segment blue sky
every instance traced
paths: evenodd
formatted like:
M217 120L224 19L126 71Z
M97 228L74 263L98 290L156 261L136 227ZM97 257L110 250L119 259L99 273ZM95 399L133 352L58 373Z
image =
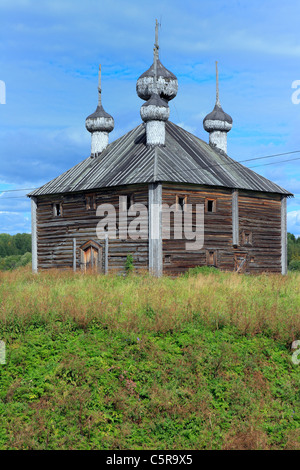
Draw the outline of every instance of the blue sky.
M300 42L299 29L300 3L288 0L283 3L276 0L257 1L235 0L194 1L162 0L145 1L45 0L0 0L0 80L6 84L6 103L0 105L0 233L30 232L30 202L23 196L27 191L5 193L1 190L38 187L90 155L90 135L85 128L85 118L95 110L97 102L97 64L102 63L102 99L105 110L115 118L115 129L110 135L110 142L140 123L140 107L143 103L136 94L136 80L152 63L155 17L160 21L160 57L163 64L177 76L180 85L177 96L170 104L170 119L206 141L208 137L202 126L203 117L213 109L215 98L215 60L219 62L220 98L223 109L233 117L233 127L228 136L228 155L238 160L300 150L300 105L292 102L293 82L300 79ZM249 167L294 193L296 197L288 201L288 230L300 237L300 160L287 161L300 156L298 153L246 163Z

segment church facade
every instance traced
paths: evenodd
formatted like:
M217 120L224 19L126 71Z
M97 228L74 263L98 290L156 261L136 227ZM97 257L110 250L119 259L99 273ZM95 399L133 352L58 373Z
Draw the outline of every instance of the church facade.
M137 270L148 270L155 275L177 275L194 266L214 266L220 269L248 273L272 272L287 274L287 199L291 193L227 156L227 134L232 126L232 118L222 110L219 97L218 74L215 108L203 120L204 129L209 133L209 144L169 121L169 101L175 98L178 90L178 80L159 60L157 34L156 36L153 65L137 80L137 94L144 102L140 109L142 123L109 145L109 133L114 129L114 119L103 109L101 97L101 70L99 70L98 104L95 112L86 118L86 128L91 134L91 155L66 172L29 194L32 206L32 237L33 271L52 268L80 270L92 269L98 272L123 272L129 254Z

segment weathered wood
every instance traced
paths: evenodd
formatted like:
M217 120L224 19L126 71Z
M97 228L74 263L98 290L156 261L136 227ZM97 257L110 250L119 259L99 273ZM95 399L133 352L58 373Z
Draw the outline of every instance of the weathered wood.
M148 207L149 225L149 271L153 274L158 277L162 275L162 268L163 264L162 259L162 185L158 183L154 183L149 185L149 203Z
M287 275L287 199L286 197L282 197L281 204L281 271L283 275Z
M119 188L107 188L91 192L96 203L87 205L87 193L69 193L71 194L38 197L36 230L38 239L37 258L39 269L55 267L63 269L74 266L74 256L73 241L74 237L78 247L90 240L98 241L96 229L100 219L96 215L96 207L103 203L113 204L116 209L117 239L109 239L109 255L105 255L105 240L100 241L103 249L101 269L105 272L105 262L109 263L109 271L124 271L127 254L132 254L135 267L141 270L148 268L157 275L161 275L162 271L167 274L179 274L194 266L207 265L207 250L215 252L214 257L218 268L231 271L235 270L236 256L241 250L247 252L247 261L246 272L257 273L264 271L281 273L284 254L282 235L287 230L282 227L281 195L239 190L238 198L238 215L234 209L236 197L231 189L167 183L161 184L157 183L149 185L137 185ZM161 212L158 207L163 204L174 205L183 197L187 204L192 204L192 230L201 229L196 218L196 204L204 205L206 200L211 199L215 201L215 211L211 212L206 211L204 215L204 247L200 250L186 249L186 239L182 231L182 239L175 239L176 228L172 214L170 230L162 227ZM134 219L134 215L123 217L119 210L119 196L123 196L123 205L132 200L136 204L141 203L149 207L148 220L142 216L141 220L149 222L149 235L144 228L140 234L143 238L132 239L127 237L123 222L126 218L127 227ZM53 201L60 201L62 205L62 217L55 217L53 213ZM76 250L76 266L80 265L80 250ZM151 230L157 231L157 237L151 237ZM245 244L248 239L252 243Z
M105 239L104 258L105 256L104 263L104 273L107 274L108 274L108 257L109 243L108 234L106 234Z
M73 271L76 272L77 263L76 260L76 238L73 238Z
M38 266L37 247L37 207L36 198L32 197L31 200L31 221L32 241L32 270L35 274L38 270Z
M239 220L238 199L238 191L234 190L232 194L232 231L233 245L238 247L239 243Z
M71 269L73 265L73 238L76 238L77 247L90 240L98 241L96 229L100 218L96 216L96 208L87 209L86 194L82 193L70 193L61 197L63 204L63 217L54 217L52 207L53 199L57 200L58 196L44 196L38 199L37 229L39 242L38 247L38 258L41 268L55 267L59 268L68 264ZM133 256L135 268L140 269L148 269L148 233L142 233L143 240L119 239L119 228L117 227L118 240L109 239L109 270L125 270L126 257L130 252ZM129 199L133 194L134 203L142 203L148 206L148 185L135 185L125 188L108 188L92 192L97 206L103 203L110 203L115 206L117 222L119 215L119 196L123 196ZM76 258L77 267L80 265L80 253L77 249ZM144 250L145 256L141 257L137 254L140 250ZM103 240L103 253L102 268L104 272L104 244ZM128 216L128 224L133 220L135 216Z
M233 200L232 189L209 188L179 185L163 184L163 191L162 202L171 205L176 202L176 196L182 196L187 195L187 204L204 204L205 199L216 199L216 212L205 213L204 243L203 250L197 253L185 251L185 240L172 239L175 230L171 227L171 239L163 239L163 255L165 260L168 256L168 261L164 265L164 273L169 274L177 274L191 267L207 265L206 250L216 251L217 267L223 270L233 271L235 267L235 257L237 250L234 245L234 231L239 240L239 245L235 245L247 253L247 260L245 272L254 273L265 272L281 272L281 225L280 196L276 195L264 194L248 191L239 191L238 202L239 227L234 227L232 205ZM244 231L251 231L252 244L243 246L242 241L242 235ZM193 229L197 225L193 223ZM243 271L245 267L244 262Z

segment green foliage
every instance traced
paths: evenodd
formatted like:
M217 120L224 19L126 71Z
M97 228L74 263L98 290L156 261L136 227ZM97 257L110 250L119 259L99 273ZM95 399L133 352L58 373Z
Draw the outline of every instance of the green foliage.
M32 257L31 253L28 252L22 255L15 255L9 256L2 258L0 258L0 270L4 271L9 270L11 270L20 267L25 266L31 262Z
M133 258L132 254L128 253L126 258L125 269L127 273L128 274L132 272L133 272L134 268Z
M190 268L183 276L185 277L196 276L200 274L204 275L213 274L219 274L220 271L216 268L212 266L197 266L193 268Z
M290 263L289 264L289 269L292 271L300 271L300 258L298 259L292 259Z
M23 233L19 233L13 236L6 234L0 234L0 270L7 270L14 269L17 267L24 266L30 262L31 262L31 234Z
M212 272L188 277L156 279L150 276L107 276L55 271L33 275L27 267L10 272L0 273L0 338L6 342L6 365L0 365L0 449L52 450L65 449L183 449L274 449L300 449L299 366L292 363L291 340L300 339L300 274L291 272L288 276L239 276L232 273Z
M287 234L288 244L288 250L287 248L288 254L288 263L289 269L295 270L299 269L294 267L297 266L297 262L296 264L293 263L291 268L291 263L294 261L300 261L300 237L296 238L294 234L289 233Z

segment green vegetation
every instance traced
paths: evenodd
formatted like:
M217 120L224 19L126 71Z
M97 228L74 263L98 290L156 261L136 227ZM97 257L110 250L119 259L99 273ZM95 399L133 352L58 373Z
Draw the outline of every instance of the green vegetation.
M288 234L288 266L290 270L295 270L300 271L300 237L296 238L293 234L289 233Z
M0 338L6 342L6 364L0 365L0 449L300 449L300 427L299 387L300 367L292 362L291 342L300 338L300 274L294 272L284 277L277 275L246 276L210 271L190 274L176 279L156 279L147 275L111 276L52 271L33 275L27 267L0 274Z
M134 268L133 257L131 253L129 254L127 254L125 266L126 273L128 274L134 271Z
M28 265L31 261L31 234L23 233L19 233L15 235L0 234L0 269L1 271L14 269L18 267Z

